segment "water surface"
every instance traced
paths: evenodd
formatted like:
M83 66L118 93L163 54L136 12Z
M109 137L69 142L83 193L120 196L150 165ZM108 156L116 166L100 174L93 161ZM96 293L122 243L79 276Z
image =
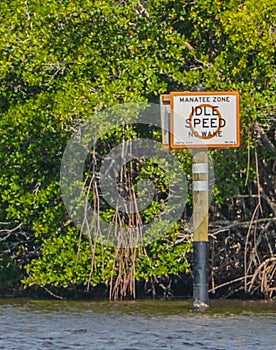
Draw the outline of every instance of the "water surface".
M0 349L32 350L37 349L103 349L125 350L186 349L211 349L215 350L252 349L262 349L271 350L276 349L276 302L212 301L210 309L206 314L193 314L191 301L156 301L110 302L103 301L89 302L11 300L1 300L0 305Z

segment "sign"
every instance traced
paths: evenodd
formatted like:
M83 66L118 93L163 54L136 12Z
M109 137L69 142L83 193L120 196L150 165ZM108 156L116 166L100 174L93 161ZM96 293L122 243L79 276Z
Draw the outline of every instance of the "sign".
M171 112L170 121L170 147L174 149L189 148L201 148L205 147L212 148L231 148L240 146L240 132L239 109L239 96L238 92L228 91L230 92L192 92L170 92L170 99Z
M170 95L168 94L164 94L160 96L160 109L161 119L162 139L162 143L165 148L169 148L170 138L169 140L170 120L170 114L171 110L170 105Z

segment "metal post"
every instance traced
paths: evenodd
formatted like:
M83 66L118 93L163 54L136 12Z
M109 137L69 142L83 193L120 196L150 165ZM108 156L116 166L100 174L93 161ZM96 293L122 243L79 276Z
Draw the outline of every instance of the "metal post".
M194 266L193 295L194 302L193 305L194 312L205 312L208 307L209 299L208 293L209 285L208 281L209 269L208 259L209 255L208 238L208 212L209 206L208 193L209 189L208 176L208 149L199 149L194 152L193 159L192 174L193 172L193 221L194 231L193 235L194 257ZM206 88L196 87L191 91L206 91Z

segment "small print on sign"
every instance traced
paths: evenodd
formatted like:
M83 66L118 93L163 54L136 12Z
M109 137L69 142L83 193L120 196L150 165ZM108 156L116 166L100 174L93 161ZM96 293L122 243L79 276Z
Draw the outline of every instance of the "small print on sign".
M174 92L170 94L171 98L171 123L170 127L171 131L170 148L190 148L209 147L218 148L239 147L240 143L239 108L239 94L236 92Z

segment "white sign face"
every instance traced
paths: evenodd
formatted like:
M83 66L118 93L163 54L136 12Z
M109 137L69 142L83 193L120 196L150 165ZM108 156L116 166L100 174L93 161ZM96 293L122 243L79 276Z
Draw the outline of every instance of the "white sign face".
M240 147L240 141L239 103L239 93L230 91L228 92L173 92L170 94L171 98L170 148L198 148L202 147L221 148Z

